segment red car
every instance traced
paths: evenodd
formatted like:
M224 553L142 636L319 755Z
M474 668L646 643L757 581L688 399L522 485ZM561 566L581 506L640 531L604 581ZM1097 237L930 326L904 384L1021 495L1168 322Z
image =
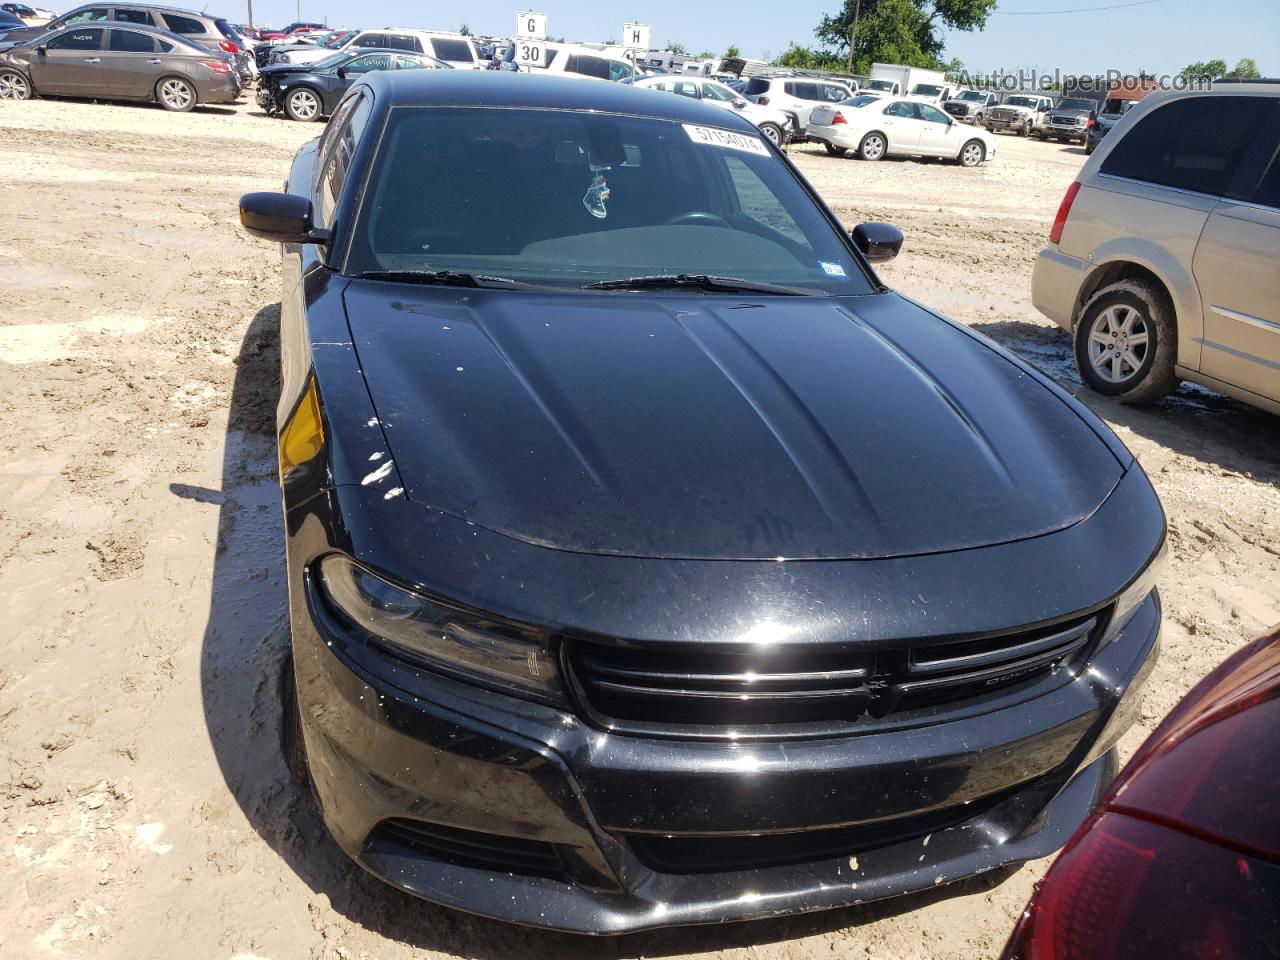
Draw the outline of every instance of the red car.
M1165 960L1262 960L1280 957L1280 631L1279 627L1236 652L1198 684L1168 715L1108 790L1095 813L1077 831L1037 889L1004 951L1004 960L1118 960L1138 957Z
M327 29L326 25L321 23L296 21L279 30L267 29L259 31L259 38L265 40L278 40L299 33Z

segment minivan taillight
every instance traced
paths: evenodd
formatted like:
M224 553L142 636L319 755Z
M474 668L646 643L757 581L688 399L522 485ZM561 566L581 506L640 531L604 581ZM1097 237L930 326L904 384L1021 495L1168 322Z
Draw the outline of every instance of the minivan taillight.
M767 95L763 95L757 98L757 102L759 105L763 105L767 106L769 103L769 98Z
M240 51L240 47L233 42L227 40L219 41L219 48L224 52L231 54L235 54Z
M1056 245L1060 243L1063 230L1075 198L1081 186L1080 181L1075 181L1069 186L1056 214L1049 236L1049 243Z
M832 125L841 124L847 124L847 120L840 111L836 111L833 116L831 123Z

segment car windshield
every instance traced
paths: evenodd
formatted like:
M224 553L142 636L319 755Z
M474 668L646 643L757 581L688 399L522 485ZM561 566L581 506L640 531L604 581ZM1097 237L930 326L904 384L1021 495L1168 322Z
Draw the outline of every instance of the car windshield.
M323 70L336 66L349 61L353 58L353 54L346 52L340 52L316 60L307 65L311 69Z
M873 289L846 242L786 166L758 136L660 119L582 112L472 107L393 107L374 160L344 271L349 275L446 271L576 288L594 283L660 276L705 276L790 287L817 294L860 294Z
M942 87L938 85L919 84L913 87L911 91L912 95L934 97L941 93Z
M1033 107L1037 104L1034 98L1022 96L1009 97L1005 102L1005 106L1016 106Z
M1105 101L1103 108L1102 113L1106 115L1123 115L1136 101L1118 98L1111 98Z
M1065 99L1058 105L1058 109L1065 110L1075 110L1088 111L1094 109L1095 105L1094 101L1082 98L1080 99Z
M881 98L873 96L863 95L858 95L842 101L838 104L843 107L851 107L858 108L869 104L882 102Z
M738 94L726 86L714 81L706 81L703 85L703 94L706 99L721 101L726 102L730 102L738 98Z
M865 89L873 90L888 91L892 90L894 84L892 81L884 80L874 79L869 81L865 85Z
M981 101L985 99L986 94L976 91L968 91L961 93L958 99L966 101Z

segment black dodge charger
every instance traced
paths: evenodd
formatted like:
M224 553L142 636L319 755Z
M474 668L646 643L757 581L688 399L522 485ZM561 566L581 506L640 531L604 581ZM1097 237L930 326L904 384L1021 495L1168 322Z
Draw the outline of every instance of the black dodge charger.
M261 68L256 102L269 114L282 113L293 121L310 122L330 116L351 85L368 73L377 71L427 69L451 69L449 64L430 56L393 49L361 49L354 52L342 51L313 62L296 64L276 64Z
M411 71L371 75L351 88L322 138L299 151L283 194L249 194L240 202L243 226L285 250L279 450L291 604L293 664L284 684L290 769L311 783L335 841L367 871L428 900L525 924L599 934L828 908L924 889L1053 852L1085 817L1116 770L1114 743L1131 722L1159 640L1160 606L1152 578L1166 538L1163 511L1141 467L1104 424L1045 376L975 333L884 287L870 264L896 254L903 236L885 223L846 231L793 166L742 117L694 101L602 82L509 74Z

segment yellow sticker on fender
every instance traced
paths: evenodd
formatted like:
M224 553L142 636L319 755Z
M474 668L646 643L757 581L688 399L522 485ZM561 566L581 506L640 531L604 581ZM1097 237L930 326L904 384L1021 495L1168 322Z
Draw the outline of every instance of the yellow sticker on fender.
M683 124L684 130L695 143L718 146L739 150L762 156L768 156L769 152L762 140L751 136L715 128L687 124Z

